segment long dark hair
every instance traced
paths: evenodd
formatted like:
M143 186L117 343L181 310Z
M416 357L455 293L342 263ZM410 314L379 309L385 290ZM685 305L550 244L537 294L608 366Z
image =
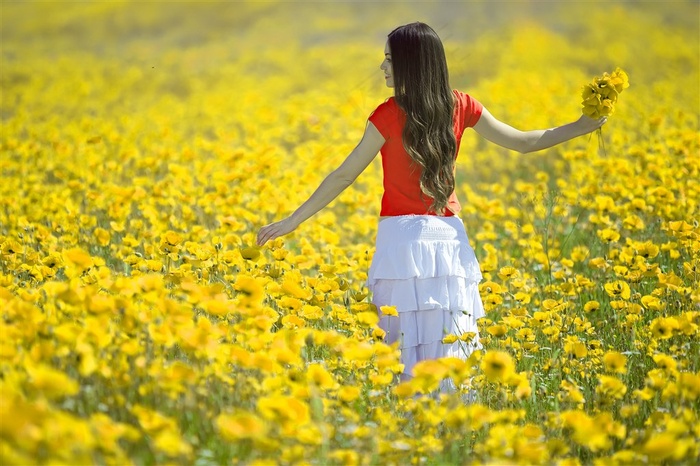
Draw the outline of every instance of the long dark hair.
M446 60L442 42L434 30L424 23L416 22L395 28L388 36L388 41L391 57L396 102L406 114L406 121L403 132L403 144L411 159L421 168L420 187L422 192L433 199L430 210L442 215L455 186L454 172L456 151L456 140L453 128L454 96L450 86Z

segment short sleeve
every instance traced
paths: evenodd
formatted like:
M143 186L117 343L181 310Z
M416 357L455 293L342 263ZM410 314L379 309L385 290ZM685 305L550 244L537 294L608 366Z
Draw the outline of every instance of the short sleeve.
M483 105L478 101L476 99L465 93L460 93L460 101L464 114L464 128L475 126L479 120L481 115L483 111Z
M392 110L391 100L390 99L379 105L368 117L368 121L372 122L373 124L387 141L389 138L389 131L391 122L395 116Z

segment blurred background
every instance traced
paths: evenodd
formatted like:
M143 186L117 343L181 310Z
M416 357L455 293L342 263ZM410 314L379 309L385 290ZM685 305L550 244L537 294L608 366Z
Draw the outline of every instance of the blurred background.
M89 56L133 66L164 80L165 90L175 94L187 92L186 78L220 74L234 64L237 73L264 79L293 69L304 77L309 88L337 79L361 89L382 89L383 81L377 72L386 35L396 26L414 21L428 22L446 43L454 87L474 86L482 79L497 75L506 67L512 78L522 71L535 71L546 75L549 69L572 65L592 75L620 66L627 69L636 84L648 86L682 69L684 75L697 78L700 59L700 7L698 1L518 1L412 2L384 1L266 2L116 1L82 2L52 1L2 2L2 39L3 87L21 77L13 73L15 63L39 57L45 60L45 67L33 70L31 74L50 73L51 63L66 57ZM334 48L354 43L357 53L335 57ZM158 76L163 66L178 65L177 76ZM694 100L689 102L697 111L698 79L694 79ZM283 66L273 58L281 54L293 58ZM343 81L343 75L352 75L352 83Z

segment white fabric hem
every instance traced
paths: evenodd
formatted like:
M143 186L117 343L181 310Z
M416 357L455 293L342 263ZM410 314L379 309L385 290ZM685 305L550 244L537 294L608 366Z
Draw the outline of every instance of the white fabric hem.
M419 361L450 356L465 359L476 349L481 348L476 320L485 315L477 284L482 278L478 262L471 247L461 219L454 217L443 217L420 215L391 217L380 222L377 234L377 248L369 271L367 284L372 294L372 301L378 309L385 305L396 307L399 316L388 316L381 313L379 325L386 333L385 341L390 344L398 341L405 375L410 376L414 365ZM469 331L475 335L470 342L457 341L450 344L441 343L446 335L462 336Z

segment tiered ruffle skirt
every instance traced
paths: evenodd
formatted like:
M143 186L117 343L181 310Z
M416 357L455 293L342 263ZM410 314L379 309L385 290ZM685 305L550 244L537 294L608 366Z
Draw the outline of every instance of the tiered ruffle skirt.
M368 275L368 287L373 294L372 302L379 308L386 305L395 307L399 317L380 314L379 326L387 333L385 341L390 344L398 341L404 366L403 379L410 378L413 366L419 361L449 356L465 359L476 349L481 348L476 320L485 315L477 284L483 278L478 263L461 220L457 217L444 217L423 215L393 216L380 221L377 233L376 249ZM441 343L446 335L462 336L466 332L475 333L471 341L458 340L447 344Z

